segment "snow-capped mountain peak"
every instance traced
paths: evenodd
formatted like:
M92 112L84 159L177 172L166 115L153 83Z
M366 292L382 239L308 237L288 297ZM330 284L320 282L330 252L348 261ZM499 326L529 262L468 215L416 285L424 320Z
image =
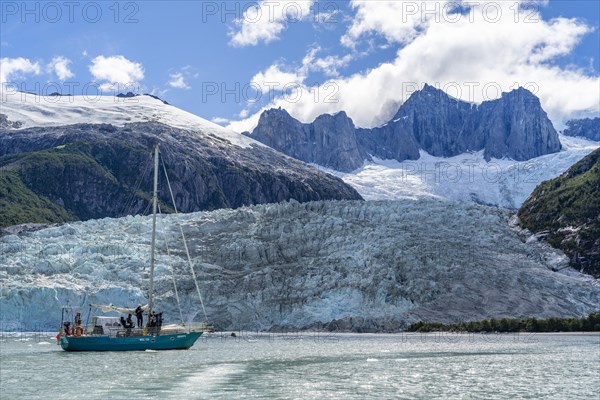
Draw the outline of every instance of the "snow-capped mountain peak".
M13 127L23 128L36 127L51 127L84 123L95 124L111 124L115 126L123 126L128 123L145 122L159 122L177 128L195 131L201 134L215 135L241 147L248 147L252 145L264 146L259 142L227 129L209 121L171 105L166 104L157 98L146 95L131 97L103 96L40 96L29 93L18 92L11 94L4 93L2 97L0 114L4 114Z

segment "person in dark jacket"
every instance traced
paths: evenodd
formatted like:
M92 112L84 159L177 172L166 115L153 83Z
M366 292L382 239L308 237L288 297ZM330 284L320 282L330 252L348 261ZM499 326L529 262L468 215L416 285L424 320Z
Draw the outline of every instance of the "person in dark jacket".
M135 312L137 320L137 325L139 329L143 328L143 312L141 304L140 306L139 304L135 310Z
M156 335L158 333L157 322L157 315L153 310L148 317L148 322L147 326L148 334L152 335Z
M132 319L132 315L130 314L128 314L128 316L126 320L125 319L126 336L131 336L132 330L132 329L134 326Z
M134 326L132 319L132 314L128 314L128 316L126 320L126 328L133 328Z
M148 325L148 327L154 327L157 325L156 314L154 311L152 311L149 316Z
M77 312L75 318L75 326L77 327L81 326L82 322L81 317L81 313L79 312Z

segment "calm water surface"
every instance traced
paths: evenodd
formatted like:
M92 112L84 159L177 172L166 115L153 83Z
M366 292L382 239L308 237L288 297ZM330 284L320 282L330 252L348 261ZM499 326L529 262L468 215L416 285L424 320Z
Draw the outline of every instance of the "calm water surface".
M3 336L0 346L0 399L65 399L84 398L127 399L150 398L173 399L293 398L298 399L431 399L598 399L600 391L600 336L577 334L498 335L412 334L407 335L361 334L238 334L237 338L218 333L200 340L188 351L106 353L66 353L50 338L19 338Z

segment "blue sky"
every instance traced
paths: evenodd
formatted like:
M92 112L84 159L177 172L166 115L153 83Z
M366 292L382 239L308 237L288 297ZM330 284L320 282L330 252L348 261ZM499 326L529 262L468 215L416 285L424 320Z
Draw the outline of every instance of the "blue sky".
M321 113L346 110L359 126L369 126L384 122L411 93L414 85L429 82L464 100L479 102L493 97L519 83L536 92L556 125L568 117L599 114L600 90L600 1L540 1L524 4L513 1L480 1L478 6L463 5L462 15L456 9L457 1L430 2L424 10L421 1L262 1L256 2L193 1L87 2L1 2L0 76L3 82L12 82L29 91L81 93L85 84L89 92L100 86L105 94L132 88L135 92L152 93L183 109L240 131L251 128L263 108L281 105L299 119L309 121Z

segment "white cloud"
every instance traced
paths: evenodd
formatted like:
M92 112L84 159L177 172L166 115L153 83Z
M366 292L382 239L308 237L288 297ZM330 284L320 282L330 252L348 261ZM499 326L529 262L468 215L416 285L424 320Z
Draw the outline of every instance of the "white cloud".
M253 77L251 81L252 84L259 87L262 93L267 93L271 91L282 91L287 86L296 86L303 83L306 77L305 72L301 69L297 71L291 71L287 72L282 70L283 66L279 64L273 64L264 71L260 72Z
M315 47L310 49L302 60L301 66L286 66L282 62L278 62L270 66L265 70L258 73L250 80L252 84L260 87L262 93L267 93L271 91L283 91L287 84L289 88L294 88L304 83L310 72L315 71L320 71L329 77L335 77L339 76L338 68L345 67L354 57L350 54L346 55L342 57L330 55L322 58L316 55L323 50L319 47Z
M47 66L48 70L55 73L59 80L64 81L73 77L74 77L74 74L69 67L71 60L62 56L55 56L52 60Z
M186 90L191 89L191 85L189 83L191 79L196 79L200 76L196 69L190 65L187 65L182 67L177 71L169 74L170 79L167 83L170 87L178 89L182 89Z
M161 98L169 92L169 89L163 89L154 87L150 92L150 94Z
M0 86L3 86L7 83L11 82L12 79L21 79L28 75L38 75L42 72L38 62L32 62L28 59L21 57L17 58L0 58Z
M332 78L340 75L338 69L347 66L355 57L351 54L347 54L343 56L330 55L325 57L316 57L316 55L321 49L317 47L317 48L311 50L303 59L302 64L307 67L311 71L320 71L328 77Z
M345 110L359 126L373 126L388 120L415 88L415 83L437 83L450 94L468 101L479 102L499 96L498 87L503 91L510 91L516 84L530 88L540 98L544 108L555 124L577 111L594 110L600 113L600 76L587 74L583 69L563 68L555 65L556 58L572 52L583 36L592 30L580 20L561 18L543 20L540 13L515 9L513 2L480 2L468 15L432 16L407 22L410 29L393 26L393 13L388 20L383 18L382 2L354 2L352 6L365 15L344 35L356 41L366 35L379 34L382 38L399 47L395 59L354 75L336 79L325 86L306 88L301 98L292 102L281 95L266 107L284 107L294 116L305 122L312 121L317 115ZM230 127L239 131L251 129L258 120L258 113L243 120L231 123ZM396 12L395 19L402 22L397 7L388 4L387 13ZM501 7L501 17L494 23L494 7ZM365 23L369 9L377 16Z
M357 11L352 23L346 34L341 39L341 43L348 47L354 47L358 39L369 34L383 35L387 40L400 43L407 43L414 39L422 28L430 19L438 17L451 6L447 0L421 1L417 2L412 0L377 1L351 0L350 7ZM458 4L454 0L452 4Z
M267 43L279 39L279 37L288 24L298 22L309 17L314 0L281 0L277 1L261 0L245 10L243 16L235 21L236 28L230 32L230 44L239 47L255 45L261 42Z
M170 79L168 83L170 87L181 89L190 89L190 87L185 80L183 73L179 72L171 74L170 75Z
M90 72L94 78L99 81L106 81L101 86L102 89L108 89L112 88L114 84L121 86L136 85L144 78L144 69L142 64L129 60L120 54L116 56L98 56L92 60L92 63L89 67Z
M316 29L335 29L335 25L339 23L343 20L343 13L338 4L331 2L323 2L313 9L313 27Z
M229 119L220 117L215 117L210 120L214 123L221 125L224 125L229 123L230 121Z

